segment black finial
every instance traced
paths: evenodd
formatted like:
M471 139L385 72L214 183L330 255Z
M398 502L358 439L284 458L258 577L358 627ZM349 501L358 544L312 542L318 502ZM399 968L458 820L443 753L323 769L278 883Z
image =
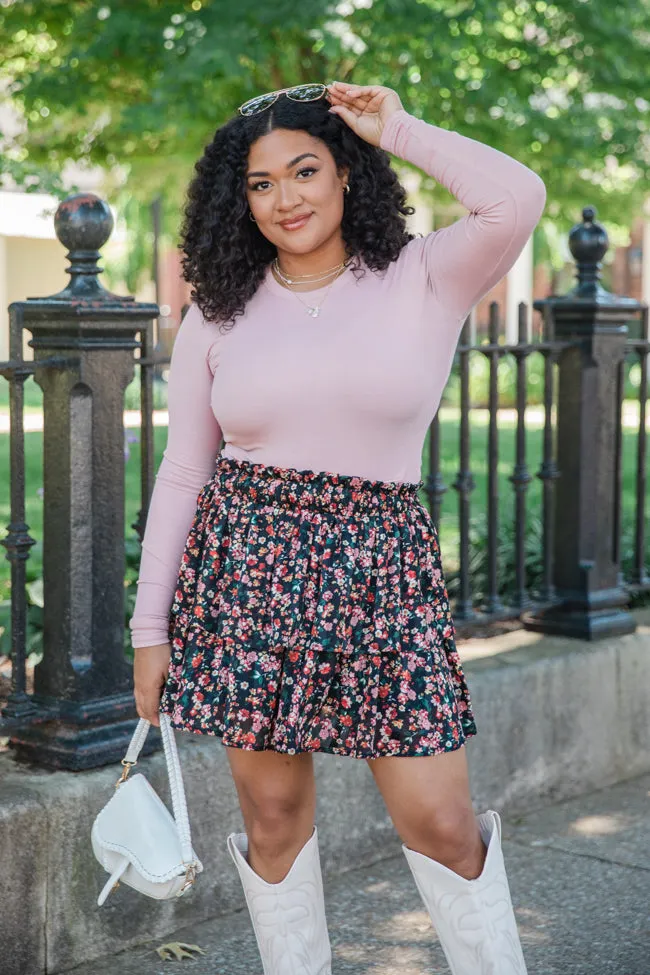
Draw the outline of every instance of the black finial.
M111 211L107 204L93 193L85 192L68 197L60 203L54 218L55 232L60 242L71 251L97 251L105 244L113 230L114 223Z
M601 261L609 246L609 240L604 227L594 219L597 211L594 206L585 206L582 211L583 223L574 225L569 234L569 248L576 262L578 283L567 297L572 297L601 299L611 295L600 284Z
M63 245L68 248L67 257L71 265L65 270L71 277L69 284L63 291L51 296L47 300L60 300L90 302L117 302L133 301L132 297L115 295L107 291L97 277L104 270L98 264L100 257L99 250L110 237L114 224L112 213L107 203L92 192L82 192L68 197L59 204L54 219L55 233Z

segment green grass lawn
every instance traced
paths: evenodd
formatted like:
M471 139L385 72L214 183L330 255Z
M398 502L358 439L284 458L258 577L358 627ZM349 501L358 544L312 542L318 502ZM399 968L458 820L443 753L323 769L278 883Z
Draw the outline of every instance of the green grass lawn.
M443 478L448 487L443 502L439 529L444 568L451 575L458 570L458 494L451 486L456 476L458 463L459 424L457 418L445 411L441 416L441 464ZM42 567L42 433L27 433L26 438L26 520L31 536L37 540L27 564L30 579L40 578ZM514 490L508 479L513 470L515 455L515 423L500 422L498 471L500 488L500 537L506 540L514 517ZM483 416L473 416L471 428L471 467L475 483L471 498L472 517L481 515L486 509L488 461L487 456L487 427ZM623 538L629 539L633 524L635 498L635 463L636 435L633 430L625 430L623 441ZM543 483L536 476L542 458L542 428L531 424L527 440L527 465L533 478L527 492L530 523L539 518ZM125 536L132 539L135 534L131 526L136 519L140 505L139 490L139 442L131 442L126 463L126 493ZM3 538L10 518L8 476L2 478L3 490L0 496L0 531ZM10 563L4 558L0 562L0 601L9 599ZM155 427L154 432L156 470L160 462L165 444L167 431L165 427ZM0 434L0 471L9 471L9 439L7 434ZM423 475L428 469L428 442L423 453Z

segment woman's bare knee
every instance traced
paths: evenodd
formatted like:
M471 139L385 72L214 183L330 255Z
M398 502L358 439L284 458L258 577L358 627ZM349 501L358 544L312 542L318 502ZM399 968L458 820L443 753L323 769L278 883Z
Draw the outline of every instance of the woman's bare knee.
M315 808L315 785L312 756L308 754L288 755L271 751L258 752L228 747L226 751L244 817L262 823L268 822L270 831L277 832L282 822L290 822L307 810Z
M419 757L400 757L370 760L369 764L398 834L406 846L435 860L468 878L478 876L482 868L485 851L472 807L465 754L463 749L446 755Z
M255 752L232 748L226 750L237 791L248 838L249 852L248 857L251 867L268 882L277 883L286 875L297 854L312 834L315 814L315 785L312 756L307 754L287 755L275 752Z
M441 806L433 800L429 806L424 798L410 822L406 824L403 840L408 847L443 864L456 872L473 877L480 873L483 847L473 808L462 803L447 802Z

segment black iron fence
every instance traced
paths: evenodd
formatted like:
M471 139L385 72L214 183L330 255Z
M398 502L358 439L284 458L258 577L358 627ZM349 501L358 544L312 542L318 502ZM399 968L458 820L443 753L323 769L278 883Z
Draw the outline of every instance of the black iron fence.
M530 316L526 303L519 303L517 343L506 343L498 303L491 303L485 342L470 344L470 321L466 320L457 349L455 371L458 388L454 454L457 462L453 483L445 483L441 456L445 409L443 404L429 430L425 491L434 523L441 526L443 503L450 505L449 488L455 491L456 552L443 551L453 569L445 572L458 633L465 636L498 620L517 619L526 627L590 639L625 631L632 626L628 613L617 611L650 591L650 551L647 539L647 430L648 308L611 297L614 306L599 305L595 310L608 316L597 348L583 318L576 318L579 332L557 337L553 298L535 304L541 319L540 337L532 342L528 337ZM471 361L482 356L488 363L487 403L478 408L473 404ZM479 413L488 435L479 438L484 449L485 492L476 496L476 451L471 448L477 432L473 418ZM513 361L515 403L510 411L504 410L499 388L499 367L507 358ZM507 465L500 446L505 412L515 422L514 454L507 478L499 471ZM529 403L528 367L541 357L542 391L537 405ZM534 470L530 458L531 412L542 428ZM576 311L594 317L595 307L583 298ZM540 497L531 505L529 495L535 479L540 480ZM624 438L627 464L625 483L623 478ZM598 381L596 351L603 367ZM620 342L626 331L637 335ZM620 317L612 320L612 307ZM566 460L558 465L560 451Z
M458 465L452 485L446 484L441 472L441 409L431 425L429 436L428 472L424 484L433 521L440 526L442 504L451 485L457 496L457 569L446 573L458 633L465 634L482 624L521 617L523 612L554 605L558 601L553 580L553 519L554 481L558 476L554 442L558 356L570 343L554 339L551 316L547 316L542 336L536 341L529 340L530 309L523 301L518 307L518 339L513 345L503 341L505 329L497 302L490 304L486 341L471 345L469 318L462 329L456 355L459 398L456 454ZM526 542L530 534L528 492L534 476L529 461L530 411L527 365L535 355L543 358L544 391L538 409L544 416L543 447L540 465L535 473L542 483L542 499L537 538L541 549L536 554L536 586L533 590ZM499 368L510 357L516 369L514 414L516 418L515 455L509 476L510 490L500 474L500 436L504 411L499 397ZM484 441L485 495L477 498L474 471L476 456L472 449L477 407L473 404L471 362L478 357L486 359L488 375L486 406L480 408L487 431ZM472 510L481 512L477 522L484 528L473 532ZM502 535L507 525L507 580Z
M464 324L449 385L456 389L455 404L446 398L430 429L426 445L424 498L440 531L457 632L462 636L495 621L509 619L536 630L595 639L634 630L629 602L650 590L646 519L648 307L604 291L599 282L600 262L607 248L607 236L589 207L568 239L577 265L577 285L568 295L547 297L533 305L542 327L530 334L531 310L520 304L517 342L506 344L498 304L491 304L485 341L470 345L470 320ZM0 737L7 737L16 757L51 767L82 769L115 761L123 755L137 720L132 692L132 668L125 655L124 390L139 368L141 507L131 530L141 542L155 475L153 406L155 377L169 360L154 353L154 324L159 308L105 292L98 279L98 253L113 229L109 208L93 194L80 194L61 203L55 219L58 237L69 249L71 284L60 294L10 305L10 358L0 369L10 388L10 521L3 541L11 567L10 646L10 687L0 712ZM34 541L25 518L24 382L31 375L42 389L44 470L42 655L28 689L26 567ZM513 363L513 460L504 475L503 440L512 436L505 426L498 372L503 362ZM479 408L473 400L472 361L487 362L486 398ZM531 405L529 376L533 365L542 390ZM24 330L32 334L33 362L22 359ZM160 746L154 728L146 741L148 751ZM485 493L482 499L475 494L479 470ZM533 431L529 417L535 409L541 431ZM446 531L456 539L455 551L445 545Z

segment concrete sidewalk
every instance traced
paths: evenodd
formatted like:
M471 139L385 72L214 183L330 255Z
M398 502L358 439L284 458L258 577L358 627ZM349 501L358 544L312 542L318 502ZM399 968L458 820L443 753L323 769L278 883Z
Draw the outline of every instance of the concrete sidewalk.
M650 971L650 776L646 776L504 821L504 849L529 975L648 975ZM333 975L436 975L449 972L402 854L341 875L324 885L333 953ZM261 965L247 911L240 911L228 916L183 927L172 935L68 971L73 975L261 975ZM173 940L199 946L206 954L193 953L193 957L162 961L154 949Z

